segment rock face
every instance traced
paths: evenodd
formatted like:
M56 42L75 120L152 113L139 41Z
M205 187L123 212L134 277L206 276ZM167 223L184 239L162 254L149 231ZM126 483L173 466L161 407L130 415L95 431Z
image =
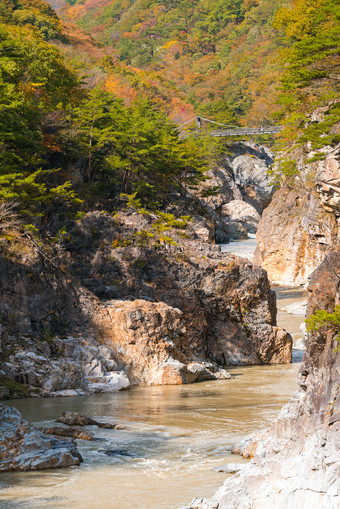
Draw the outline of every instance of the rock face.
M33 396L71 396L94 392L110 392L127 388L132 384L174 384L229 377L224 368L233 364L258 364L291 362L291 337L275 325L275 294L271 291L265 271L243 259L221 252L218 246L202 242L190 231L192 238L174 236L178 246L165 248L138 247L128 244L135 233L148 227L149 219L137 214L122 214L118 217L99 212L93 212L70 224L58 265L49 263L37 253L34 258L15 261L0 257L0 319L7 327L10 336L3 343L3 354L0 360L0 386L7 387L13 382L23 384Z
M241 200L233 200L228 203L222 206L221 210L223 217L228 218L229 230L235 222L240 229L240 224L244 227L247 233L255 234L257 230L258 224L260 219L260 215L254 207L246 202Z
M16 471L39 470L45 469L67 467L75 465L79 465L82 459L77 450L76 444L71 440L66 438L62 440L55 437L48 437L25 421L17 410L13 408L0 405L0 471Z
M338 344L334 339L334 333L320 332L309 333L307 349L299 375L298 381L300 389L282 411L270 430L256 439L254 458L241 472L224 481L223 485L210 500L196 499L186 508L211 509L240 509L273 507L283 509L292 507L305 508L335 509L339 507L340 501L340 352L334 350ZM334 275L340 271L339 252L329 254L328 259L312 274L309 289L308 315L320 308L330 311L334 311L334 305L339 303L340 279Z
M211 361L222 367L232 364L252 364L290 361L291 337L275 327L276 313L275 294L271 291L265 271L243 259L222 253L210 246L187 242L177 254L170 255L151 250L141 250L130 248L115 249L115 264L107 264L105 274L101 269L106 259L111 257L110 240L124 230L124 224L117 229L116 225L111 229L99 226L104 219L92 214L85 219L81 227L105 231L107 246L98 238L98 247L92 244L92 251L86 251L95 261L83 282L100 298L106 297L105 308L97 308L95 312L91 311L91 319L102 339L112 349L116 343L122 348L129 351L129 358L142 339L151 349L151 343L146 341L152 330L158 331L153 335L157 356L161 350L160 365L165 362L164 352L169 356L169 362L175 360L183 363L183 353L189 362ZM86 258L79 252L73 252L79 272L86 269ZM159 341L162 336L171 339L160 348ZM127 328L124 333L119 327Z
M227 227L228 237L234 239L247 238L248 233L255 233L263 210L269 205L274 192L267 171L274 161L274 154L264 147L250 142L245 143L234 143L227 147L228 154L223 159L219 167L210 171L211 178L208 182L208 186L220 186L220 191L216 196L206 199L207 203L213 207Z
M322 261L332 242L332 235L334 219L330 217L324 217L322 228L319 224L317 218L324 215L320 202L317 197L293 190L283 188L276 192L270 205L264 212L259 225L257 234L258 244L255 254L255 262L262 266L268 273L269 277L273 283L287 285L300 285L306 283L309 276Z
M133 301L107 301L105 313L97 313L95 319L104 338L125 366L125 370L132 384L171 385L214 379L231 378L228 373L213 362L207 362L206 357L198 357L195 345L191 346L181 311L162 302L152 302L138 299Z
M258 247L255 254L255 262L261 265L268 273L269 277L274 283L288 285L298 285L307 283L309 275L315 270L324 258L326 254L337 242L340 212L340 149L340 144L335 148L324 147L325 159L314 163L304 163L304 161L316 154L308 151L308 147L303 149L297 149L295 156L300 173L292 187L284 187L276 192L271 203L264 212L257 231Z

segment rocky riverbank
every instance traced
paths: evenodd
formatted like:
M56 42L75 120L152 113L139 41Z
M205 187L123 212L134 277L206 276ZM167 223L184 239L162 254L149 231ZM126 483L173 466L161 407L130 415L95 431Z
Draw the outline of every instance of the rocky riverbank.
M255 457L242 470L224 481L223 485L211 499L196 498L184 509L228 509L232 507L240 509L261 509L271 505L284 509L288 507L334 509L340 505L340 445L339 441L340 421L340 411L339 376L340 356L334 334L315 331L309 334L307 349L300 371L298 381L300 388L288 404L284 406L278 418L269 430L253 439L250 455ZM339 301L339 279L335 276L340 270L338 251L331 254L312 275L308 289L309 297L307 315L321 308L332 312Z
M67 467L81 464L82 458L77 449L76 443L72 440L65 437L62 440L55 436L48 437L42 431L37 429L24 420L16 409L10 407L6 407L0 404L0 471L19 471L38 470Z
M272 160L270 152L257 145L236 143L218 171L219 196L212 199L189 196L183 201L179 196L163 216L131 210L114 214L94 210L68 223L56 243L37 243L32 236L4 238L0 248L0 322L2 326L0 368L0 397L69 396L128 389L133 384L177 384L229 378L227 366L238 364L288 363L291 359L291 337L276 324L276 304L265 271L243 259L222 252L213 239L230 237L228 217L220 211L228 202L233 212L235 199L244 207L253 207L258 216L269 202L273 193L266 172ZM168 217L180 217L187 212L192 217L182 230L170 229L171 241L149 243L147 239L155 237L154 223ZM251 213L242 223L252 225L253 217Z
M120 216L119 222L109 214L91 213L75 224L68 238L65 252L53 267L38 251L31 253L31 259L14 262L2 256L1 263L2 297L0 309L3 323L7 325L9 337L3 329L1 372L3 397L15 394L16 389L12 382L21 384L27 395L60 396L125 389L134 384L178 384L210 379L229 378L225 368L233 364L257 364L291 362L291 337L276 325L276 300L264 271L243 259L220 252L218 247L192 239L178 240L176 251L172 252L126 246L111 248L115 238L143 229L144 219L137 215Z

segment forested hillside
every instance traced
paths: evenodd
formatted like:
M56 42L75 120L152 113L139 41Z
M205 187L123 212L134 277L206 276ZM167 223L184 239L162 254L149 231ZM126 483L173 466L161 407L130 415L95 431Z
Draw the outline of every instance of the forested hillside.
M271 122L272 115L276 110L277 84L282 68L275 63L279 48L283 46L279 31L275 30L272 25L275 14L279 8L287 3L282 0L220 0L216 2L208 0L153 1L139 0L95 2L72 1L60 11L63 18L74 21L88 32L97 40L112 48L115 65L116 90L119 94L127 84L126 76L127 72L137 75L146 70L154 76L170 82L176 87L176 92L169 87L168 93L175 98L181 92L197 114L213 116L217 120L232 123L242 120L256 125ZM185 107L177 108L174 100L170 113L175 120L183 121L189 113Z
M119 206L121 193L136 194L143 205L152 208L162 207L169 199L170 193L180 191L201 181L204 177L207 159L194 141L179 139L175 126L157 105L157 101L137 96L126 105L106 85L106 75L95 62L96 48L88 38L70 26L65 27L47 4L39 0L9 0L1 4L0 38L1 43L0 72L0 168L1 229L2 233L14 227L35 233L49 227L50 233L82 208L86 210L95 203L100 207L109 200L119 199L111 207Z
M226 122L253 124L262 123L286 123L283 143L295 142L299 129L305 128L308 115L319 105L331 103L324 120L303 130L301 141L311 140L316 147L338 141L336 125L338 118L339 8L334 0L297 0L288 4L280 0L256 2L239 0L158 2L134 1L72 3L59 9L65 21L61 21L51 7L41 0L1 0L0 20L0 91L1 96L0 119L1 199L24 218L24 223L34 230L58 215L74 213L78 210L111 200L111 208L119 207L121 193L135 194L141 205L154 209L165 206L173 197L173 193L185 194L186 190L205 180L205 172L216 152L214 143L195 138L180 139L172 119L179 123L200 112ZM295 174L294 164L286 161L282 171L284 175Z

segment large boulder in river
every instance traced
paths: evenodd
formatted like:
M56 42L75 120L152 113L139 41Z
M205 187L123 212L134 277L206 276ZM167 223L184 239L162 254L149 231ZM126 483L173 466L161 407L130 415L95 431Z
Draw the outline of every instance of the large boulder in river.
M197 358L194 351L190 346L182 312L178 309L161 302L151 302L140 299L129 301L112 300L106 303L105 311L100 310L93 316L97 326L106 342L124 365L129 378L133 384L174 385L212 379L221 379L222 375L216 364L206 362ZM229 378L228 374L223 378Z
M101 428L110 429L115 429L116 425L109 423L103 423L93 419L85 415L85 414L68 411L65 411L56 421L72 427L73 426L84 426L95 425Z
M55 437L49 438L41 431L35 428L22 418L18 410L11 407L7 407L0 404L0 471L16 471L39 470L45 469L67 467L75 465L79 465L82 459L78 451L75 442L67 438L59 439Z
M184 368L194 362L214 363L223 368L228 365L291 362L291 337L281 329L276 329L276 310L275 293L271 291L265 271L246 260L216 251L199 250L197 244L192 244L185 253L172 256L150 250L145 251L142 263L138 267L134 261L138 255L138 250L122 248L116 251L115 270L119 268L121 276L119 288L113 286L111 292L112 298L118 290L125 299L106 299L105 306L91 307L91 319L98 335L98 341L103 341L114 350L127 366L129 379L134 375L144 383L170 383L164 381L184 379L195 381L195 377ZM99 296L102 290L102 282L108 282L111 277L107 270L103 279L92 264L91 288L97 287ZM133 259L131 264L127 264L128 255ZM106 284L105 295L109 294Z

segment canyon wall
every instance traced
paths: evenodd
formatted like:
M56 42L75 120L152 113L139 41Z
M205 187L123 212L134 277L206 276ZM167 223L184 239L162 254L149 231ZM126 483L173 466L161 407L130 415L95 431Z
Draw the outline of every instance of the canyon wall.
M255 234L263 210L269 205L275 190L272 184L268 171L274 161L274 155L268 148L252 142L234 142L226 146L226 154L221 157L218 166L209 171L209 179L205 186L218 188L218 192L214 196L209 196L205 200L209 207L215 211L224 226L222 232L217 226L215 237L218 242L225 242L223 232L227 232L227 239L238 239L247 238L249 233Z
M316 152L312 152L308 144L293 150L289 157L294 158L299 173L290 185L285 185L275 193L272 201L261 217L257 233L258 245L255 255L255 262L262 266L266 270L271 281L276 284L287 285L297 285L306 284L311 273L316 269L327 253L338 241L338 235L340 212L340 145L334 148L326 147ZM324 153L324 159L308 162L315 156Z
M57 253L47 246L26 243L16 255L6 256L6 245L0 260L0 322L3 326L0 373L1 396L7 397L17 393L16 383L22 384L23 395L60 396L125 389L132 384L174 384L230 377L224 368L233 364L262 364L291 362L291 336L276 325L276 302L264 270L238 257L221 253L218 246L202 242L193 225L192 238L176 236L177 245L159 249L143 246L125 245L132 235L148 227L150 218L137 214L123 214L119 217L100 212L92 212L71 223L63 245Z
M340 499L340 354L334 334L325 330L309 332L307 348L298 377L299 389L288 404L284 406L272 427L255 438L253 447L256 451L253 459L238 473L227 479L211 499L196 498L184 509L249 509L263 509L271 506L280 509L294 508L305 509L313 507L320 509L335 509L339 507ZM336 251L328 254L327 258L311 276L308 291L309 296L308 315L321 308L333 312L335 305L339 303L340 280L340 252Z

